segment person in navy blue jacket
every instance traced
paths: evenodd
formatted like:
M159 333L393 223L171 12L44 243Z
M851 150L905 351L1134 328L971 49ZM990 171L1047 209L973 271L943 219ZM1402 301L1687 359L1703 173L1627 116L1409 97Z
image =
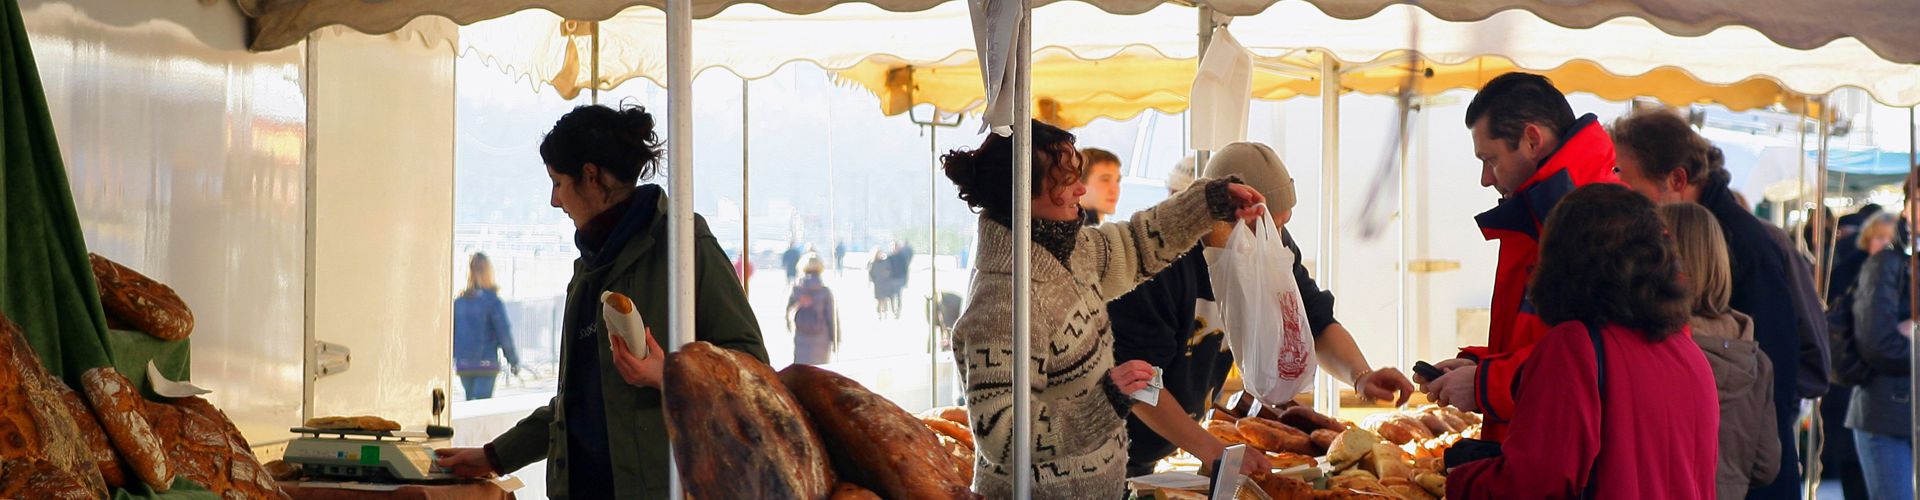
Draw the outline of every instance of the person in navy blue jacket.
M468 286L454 302L454 351L456 375L460 377L468 401L491 398L497 377L502 370L499 357L503 352L514 373L519 372L521 364L512 339L510 327L503 302L499 299L489 259L484 253L475 253L471 259Z

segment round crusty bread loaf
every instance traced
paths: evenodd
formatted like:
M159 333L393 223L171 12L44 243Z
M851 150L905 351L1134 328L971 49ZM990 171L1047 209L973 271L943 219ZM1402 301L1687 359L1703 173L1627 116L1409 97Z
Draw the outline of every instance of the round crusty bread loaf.
M171 288L131 269L96 254L89 254L92 268L105 312L128 323L149 335L166 340L179 340L189 337L194 327L194 318L186 304Z
M141 411L145 401L129 380L110 367L101 367L88 370L82 376L84 391L111 442L136 477L158 492L168 492L174 476L160 440Z
M833 372L813 366L794 364L780 371L780 379L793 393L826 443L837 469L847 480L870 487L887 498L939 499L978 497L969 490L970 484L955 473L950 452L941 445L937 434L919 419L853 380Z
M969 429L965 425L941 418L931 417L919 417L928 428L940 434L963 443L970 449L975 446L974 437Z
M779 498L817 500L828 498L837 484L825 445L807 420L805 412L767 365L744 353L722 349L706 342L694 342L667 356L664 371L666 420L679 473L689 497L708 499L739 498Z
M122 488L127 485L125 473L120 464L119 458L97 418L78 393L60 383L58 388L69 413L77 426L82 437L93 455L96 465L107 485L112 488Z
M64 384L50 373L36 356L16 325L0 314L0 498L59 498L74 497L100 498L108 495L108 488L98 470L94 457L59 392ZM36 483L15 488L19 483Z
M842 482L836 488L829 500L881 500L881 497L871 491L856 484Z
M284 499L288 497L253 455L244 438L223 413L202 398L188 397L166 402L144 401L141 413L149 420L163 444L167 457L178 475L193 481L226 498L269 499Z

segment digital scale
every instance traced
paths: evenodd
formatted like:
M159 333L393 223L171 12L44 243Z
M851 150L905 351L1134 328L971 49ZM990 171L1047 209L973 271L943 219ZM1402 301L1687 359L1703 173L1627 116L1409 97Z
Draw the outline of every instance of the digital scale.
M451 429L443 427L429 427L429 431L388 431L332 430L297 427L289 431L303 435L289 443L283 460L301 467L303 473L310 476L372 482L432 483L459 481L458 477L437 466L433 448L423 442L409 439L445 438L451 436Z

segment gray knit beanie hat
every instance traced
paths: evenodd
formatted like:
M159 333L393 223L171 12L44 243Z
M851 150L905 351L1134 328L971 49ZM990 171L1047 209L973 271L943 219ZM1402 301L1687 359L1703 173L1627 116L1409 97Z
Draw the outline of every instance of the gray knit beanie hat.
M1252 142L1235 142L1213 152L1202 177L1216 179L1235 176L1264 196L1270 211L1277 212L1293 209L1297 201L1293 180L1278 155L1266 145Z

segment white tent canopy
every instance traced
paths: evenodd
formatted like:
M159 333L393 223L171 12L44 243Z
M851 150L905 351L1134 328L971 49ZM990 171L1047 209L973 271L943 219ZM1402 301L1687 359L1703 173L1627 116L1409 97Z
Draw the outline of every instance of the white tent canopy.
M1726 26L1747 26L1778 46L1810 50L1847 37L1892 62L1920 63L1920 30L1912 29L1918 15L1910 3L1880 0L1828 0L1813 2L1797 0L1459 0L1442 2L1420 2L1418 6L1440 20L1477 21L1511 10L1532 12L1553 25L1578 28L1598 26L1619 18L1638 18L1667 33L1684 36L1704 35ZM259 51L291 46L319 27L342 25L367 33L386 33L400 28L416 16L439 15L464 25L529 9L546 9L565 19L604 20L634 6L664 7L663 0L587 0L560 2L533 0L234 0L253 19L251 47ZM835 0L700 0L691 3L695 18L715 17L734 4L758 4L775 11L800 14L818 13L842 2ZM1411 3L1404 0L1310 0L1337 19L1365 19L1390 6ZM1297 3L1266 0L1216 0L1205 3L1222 14L1246 16ZM1163 0L1098 0L1091 3L1108 12L1130 14L1147 12L1162 5ZM871 0L867 3L881 10L900 12L921 11L946 2L942 0ZM1039 0L1034 5L1055 3Z
M1462 63L1487 54L1506 57L1522 68L1544 71L1577 61L1590 62L1617 76L1633 76L1664 68L1678 68L1703 84L1726 85L1764 77L1796 93L1819 95L1844 87L1860 87L1883 103L1900 106L1920 104L1920 66L1889 62L1855 39L1842 39L1809 51L1779 46L1751 28L1731 26L1695 37L1674 36L1639 18L1614 18L1587 29L1568 29L1528 12L1506 11L1476 22L1452 22L1410 5L1390 5L1371 17L1348 21L1303 2L1287 2L1232 22L1233 36L1257 55L1275 57L1317 48L1348 64L1373 62L1411 48L1436 64ZM868 60L914 64L950 64L974 59L966 5L951 1L921 12L895 13L867 4L840 5L812 15L783 14L763 5L740 5L694 24L694 71L723 67L746 78L764 77L788 62L807 61L828 69L844 69ZM1034 48L1069 53L1080 59L1099 60L1130 50L1149 50L1177 60L1196 58L1196 8L1166 4L1137 15L1115 15L1080 2L1060 2L1034 9ZM489 59L489 64L570 93L589 86L592 47L586 30L550 12L533 9L461 29L466 53ZM653 8L630 9L599 24L601 89L607 89L633 77L664 81L663 13ZM1418 40L1408 37L1417 25Z

